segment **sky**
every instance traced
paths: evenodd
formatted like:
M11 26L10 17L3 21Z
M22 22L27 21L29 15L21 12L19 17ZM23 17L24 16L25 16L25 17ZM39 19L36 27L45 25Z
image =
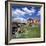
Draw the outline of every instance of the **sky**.
M41 6L39 5L35 6L37 5L27 5L29 6L23 5L12 5L12 16L13 20L15 18L28 19L29 18L36 19L40 19L40 10Z

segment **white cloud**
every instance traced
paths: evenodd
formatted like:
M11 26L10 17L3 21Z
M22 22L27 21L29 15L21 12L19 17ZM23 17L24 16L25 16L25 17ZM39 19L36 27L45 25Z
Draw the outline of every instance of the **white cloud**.
M25 14L29 14L31 16L35 11L34 7L33 6L30 10L26 7L25 7L23 8L21 9L23 10L19 9L12 9L12 16L19 17L20 16L24 16Z
M25 13L25 12L19 9L14 9L16 10L12 10L13 16L16 15L18 16L26 14Z
M26 7L22 8L22 10L26 12L26 14L32 15L35 11L34 7L33 6L30 10Z
M31 16L32 14L33 13L28 14Z
M32 12L31 10L30 10L26 7L22 8L22 10L26 12L28 14Z
M33 13L36 11L33 6L31 9L32 14Z
M40 9L37 14L38 17L40 14Z

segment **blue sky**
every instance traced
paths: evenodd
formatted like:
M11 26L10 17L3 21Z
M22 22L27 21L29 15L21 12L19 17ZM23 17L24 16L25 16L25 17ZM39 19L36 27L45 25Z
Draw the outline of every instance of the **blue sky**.
M36 5L38 6L34 5L35 6L31 5L30 6L28 5L29 6L21 5L12 5L12 16L13 20L15 18L22 18L26 19L31 18L36 19L40 19L40 10L41 6Z

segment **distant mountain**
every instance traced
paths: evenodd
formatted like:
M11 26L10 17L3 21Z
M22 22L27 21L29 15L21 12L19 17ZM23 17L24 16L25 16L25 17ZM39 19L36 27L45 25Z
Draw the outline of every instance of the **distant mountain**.
M28 20L32 20L34 19L30 17L28 18L26 19Z
M27 23L27 20L23 18L14 18L13 17L12 22L24 23Z

